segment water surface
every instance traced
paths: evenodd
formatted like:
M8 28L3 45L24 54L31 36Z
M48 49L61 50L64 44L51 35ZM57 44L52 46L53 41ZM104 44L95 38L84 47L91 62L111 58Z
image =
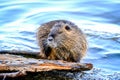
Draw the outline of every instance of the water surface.
M102 1L94 0L65 0L58 1L52 0L25 0L27 1L21 0L1 0L0 9L0 50L17 50L32 51L34 52L39 51L39 48L36 41L36 31L40 24L53 20L60 19L70 20L76 24L84 31L87 36L88 43L89 47L88 52L86 56L83 61L84 62L89 62L93 63L94 67L94 69L83 77L82 79L87 79L91 78L91 80L96 79L96 80L100 79L105 80L120 80L120 51L120 1L118 0L100 0ZM80 79L79 74L76 78L76 79ZM111 76L109 75L113 76L115 77L109 77Z

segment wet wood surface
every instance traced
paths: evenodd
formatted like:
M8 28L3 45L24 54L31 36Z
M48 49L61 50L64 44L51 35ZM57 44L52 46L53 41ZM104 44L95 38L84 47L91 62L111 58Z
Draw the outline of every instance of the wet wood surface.
M67 72L71 71L75 72L76 71L84 71L91 70L93 67L94 66L90 63L80 63L70 62L59 60L48 60L42 59L28 58L21 56L17 55L5 54L0 54L0 77L6 76L7 77L14 77L23 76L27 74L26 72L41 72L52 71L56 70L57 71L69 71Z

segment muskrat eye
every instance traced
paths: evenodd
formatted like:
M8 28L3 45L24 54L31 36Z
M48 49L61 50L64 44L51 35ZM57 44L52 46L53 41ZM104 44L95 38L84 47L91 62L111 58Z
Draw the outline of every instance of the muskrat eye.
M67 24L65 27L66 30L71 30L71 29Z

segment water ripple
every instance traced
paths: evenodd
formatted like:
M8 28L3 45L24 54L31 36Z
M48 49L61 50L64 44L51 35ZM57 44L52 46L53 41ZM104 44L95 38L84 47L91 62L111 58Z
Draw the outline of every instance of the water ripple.
M120 20L119 22L120 16L120 1L118 0L105 0L101 1L93 0L75 0L77 1L71 0L63 0L59 1L51 0L52 1L46 0L47 1L41 0L25 0L27 1L19 0L20 1L14 0L9 1L7 0L1 0L0 9L0 50L20 50L35 51L39 51L39 48L36 41L36 33L37 29L41 24L52 20L61 19L69 20L73 22L79 26L85 33L87 37L89 47L88 52L85 59L88 63L89 62L93 63L95 67L108 70L111 71L120 71L119 66L118 68L119 62L119 57L120 59L119 53L120 47Z

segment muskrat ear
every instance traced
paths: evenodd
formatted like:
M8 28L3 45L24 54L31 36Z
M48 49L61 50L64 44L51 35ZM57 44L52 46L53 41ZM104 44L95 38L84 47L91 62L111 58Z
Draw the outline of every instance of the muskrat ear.
M67 24L65 27L66 30L71 30L71 29Z

